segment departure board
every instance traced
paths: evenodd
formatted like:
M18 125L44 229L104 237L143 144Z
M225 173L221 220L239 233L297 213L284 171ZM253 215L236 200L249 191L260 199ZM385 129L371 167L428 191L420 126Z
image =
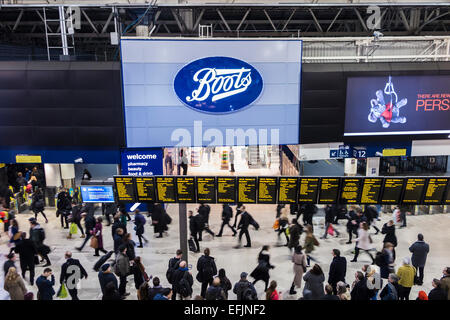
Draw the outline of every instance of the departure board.
M283 204L297 203L298 178L296 177L280 177L279 179L278 202L278 203Z
M257 178L255 177L239 177L237 178L237 182L238 188L237 186L238 194L238 203L256 203L257 183Z
M215 177L198 177L196 178L197 190L197 199L198 203L215 203L216 201L216 182Z
M217 202L220 203L236 203L236 181L235 177L217 177Z
M426 190L423 201L424 204L428 204L430 205L434 204L438 205L443 203L443 199L445 191L447 187L449 180L448 178L429 178L428 180L428 184Z
M331 204L336 203L339 195L339 191L340 179L338 178L322 178L321 180L319 192L319 198L318 203L321 204Z
M363 204L378 204L380 198L382 187L383 178L367 178L363 179L363 184L361 194L360 203Z
M425 190L426 178L408 178L406 182L404 194L402 202L406 204L420 204Z
M311 203L315 204L317 200L317 194L318 194L320 178L302 178L300 179L299 188L299 192L298 203Z
M276 177L259 177L258 182L258 203L273 204L277 203L277 196L278 182Z
M155 190L154 177L135 177L136 190L137 196L137 202L155 202Z
M359 204L360 200L362 180L361 178L343 178L341 187L340 192L340 202L343 204Z
M450 205L450 180L447 186L446 193L444 199L444 204L448 205L449 203Z
M176 177L177 189L177 202L184 203L196 203L195 188L195 177Z
M404 178L385 178L384 183L383 193L382 194L380 203L383 204L399 204L403 189L404 182Z
M127 176L115 176L114 179L117 196L118 201L121 202L136 202L136 197L133 177Z
M158 176L157 178L156 176L157 196L157 202L169 203L173 203L176 202L176 192L175 177L171 177Z

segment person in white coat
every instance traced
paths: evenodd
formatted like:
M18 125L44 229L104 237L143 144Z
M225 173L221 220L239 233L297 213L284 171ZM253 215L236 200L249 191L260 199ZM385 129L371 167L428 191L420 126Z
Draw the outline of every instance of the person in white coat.
M369 231L369 227L367 223L366 222L362 222L358 231L358 238L356 239L355 254L353 260L350 261L353 262L357 262L357 260L360 250L362 250L368 254L371 258L372 260L372 264L375 264L374 259L372 255L369 251L372 247L372 239L370 238Z

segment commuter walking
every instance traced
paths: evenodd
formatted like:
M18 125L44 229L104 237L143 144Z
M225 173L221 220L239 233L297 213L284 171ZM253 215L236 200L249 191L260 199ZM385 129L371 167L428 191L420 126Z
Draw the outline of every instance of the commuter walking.
M328 230L333 223L335 219L335 211L333 206L331 205L326 205L325 210L325 226L324 224L325 229L324 234L321 238L322 239L326 239L328 234ZM337 229L333 229L336 234L336 237L338 237L340 233L339 233Z
M345 257L341 257L341 255L340 250L336 249L333 249L332 252L333 259L330 265L328 283L332 286L333 294L337 295L337 286L338 282L345 282L346 273L347 269L347 262Z
M217 237L221 237L223 232L224 227L227 226L232 230L233 234L233 236L236 236L237 232L234 228L234 227L230 225L230 220L231 220L233 216L233 212L232 209L229 204L223 204L222 213L222 224L219 233L215 236Z
M409 248L409 250L412 254L411 260L413 265L418 273L418 276L415 277L416 281L414 282L419 285L423 285L424 272L427 256L429 252L429 245L424 242L424 237L422 234L418 234L418 240L413 244Z
M325 277L321 267L315 263L311 270L310 270L302 277L305 282L303 293L304 297L306 292L310 292L312 300L319 300L323 298L324 294L324 285Z
M268 289L265 291L266 295L266 300L280 300L280 295L278 291L276 290L277 286L277 282L273 280L272 280Z
M284 207L281 209L280 216L278 219L279 223L279 230L277 235L279 239L281 234L285 234L284 235L286 239L286 243L285 246L288 246L289 244L289 237L287 233L287 230L289 226L289 221L288 212L286 207Z
M400 218L402 223L400 227L401 228L403 228L407 226L406 218L408 214L411 214L411 206L405 205L399 207L400 213Z
M120 282L118 290L122 298L124 298L130 294L126 292L127 277L130 273L130 261L127 255L127 249L126 245L123 245L119 247L119 254L117 255L116 256L114 269L116 274L119 278L119 282Z
M145 238L144 233L144 225L146 224L146 220L144 216L142 215L138 209L135 210L135 214L134 221L136 234L139 240L139 244L138 248L143 248L143 244L142 239L144 239L145 243L148 243L148 240Z
M249 281L247 279L248 274L246 272L242 272L240 275L240 280L236 283L235 284L233 288L233 293L235 293L238 301L258 300L256 289L255 289L253 284Z
M102 225L102 217L97 217L95 226L94 228L91 232L92 238L93 236L96 240L96 244L94 248L95 252L94 256L99 256L99 251L100 251L105 254L108 252L103 248L103 244Z
M211 235L213 237L215 236L214 232L211 231L209 227L209 219L210 211L211 209L209 205L205 204L202 203L197 210L199 212L198 213L202 219L203 224L199 234L199 241L202 241L202 232L205 231Z
M380 231L380 230L376 225L376 223L378 215L378 211L377 207L373 205L368 205L370 206L367 206L364 212L365 219L369 226L369 230L371 225L375 230L376 231L375 235L377 235Z
M288 245L289 250L290 250L294 249L300 245L300 237L303 232L303 227L299 224L297 219L295 217L293 220L292 218L292 223L289 227L289 233L290 237Z
M4 273L5 277L9 270L9 268L13 267L16 268L15 264L16 258L15 254L12 252L11 252L7 255L6 256L7 260L5 262L3 266Z
M118 290L118 285L116 276L113 273L111 269L111 265L107 263L107 264L102 265L101 269L98 274L98 277L101 290L103 295L105 295L107 291L108 286L109 284L109 291L112 291L111 286L116 290Z
M242 212L241 208L243 205L242 203L238 203L236 207L236 213L234 221L233 228L236 228L237 226L237 224L238 216L242 214L243 210Z
M60 216L61 227L65 229L69 229L68 222L68 217L72 208L71 207L71 198L68 192L64 187L58 194L57 197L57 217ZM64 225L65 222L65 227Z
M84 238L86 237L82 226L81 223L82 216L81 213L82 210L81 205L74 202L72 204L72 222L78 227L82 234L82 235L79 237Z
M174 291L173 289L174 294L177 293L179 300L190 300L193 292L192 288L193 284L193 278L187 267L186 261L180 261L178 269L173 273L173 281Z
M135 252L135 248L136 244L135 243L132 239L132 235L129 233L128 233L123 236L123 245L125 245L127 249L127 251L126 253L129 259L129 261L133 261L134 260L136 256Z
M53 287L55 284L55 278L52 272L52 269L48 268L45 268L42 275L37 278L36 280L36 284L38 288L37 299L38 300L53 300L53 297L55 294ZM50 276L50 280L48 279Z
M119 228L117 230L116 228L116 233L113 238L114 251L117 255L119 247L123 244L124 240L124 234L123 229Z
M189 210L188 213L189 225L190 235L194 242L196 247L194 251L195 252L200 252L200 250L199 239L198 239L202 225L202 219L200 215L193 216L193 214L192 210Z
M219 269L218 273L218 277L220 280L220 285L222 288L225 294L226 300L228 299L228 291L232 289L232 286L230 281L227 277L226 274L225 269L221 268L223 269Z
M224 291L220 285L220 279L216 276L208 288L205 295L205 300L212 300L210 301L219 300L227 300L227 298Z
M301 246L296 246L294 252L292 256L293 270L294 274L294 278L290 289L289 294L292 295L296 294L295 288L301 289L303 275L306 271L307 270L306 265L307 265L306 261L306 257L305 254L303 254Z
M366 222L362 222L358 231L358 238L356 239L355 254L353 260L350 261L353 262L357 262L357 259L361 250L365 252L369 255L372 260L372 264L374 264L375 263L374 258L370 252L372 248L372 240L368 232L369 228Z
M350 211L348 211L347 216L347 226L346 224L348 235L349 235L349 239L346 244L351 244L352 242L352 238L353 234L357 236L359 234L357 233L360 220L360 216L358 214L361 210L361 208L357 206L353 205L351 206L350 207Z
M81 246L76 248L78 251L82 251L87 242L90 240L93 235L94 230L96 223L94 216L86 213L82 213L81 215L84 219L85 227L85 233L86 237L85 237L83 242Z
M351 295L351 300L360 301L369 301L373 295L367 284L367 279L361 271L357 271L355 274L355 279L352 285L352 289L350 293Z
M382 279L388 279L389 274L391 273L395 273L394 266L394 247L392 243L388 242L387 242L383 244L383 249L382 251L377 253L375 260L375 264L379 267L380 267L380 274Z
M306 228L306 236L304 241L305 255L306 253L307 263L308 268L310 265L310 261L312 260L317 262L317 260L311 256L312 251L315 249L315 246L319 246L319 243L313 233L313 229L311 225L307 225Z
M35 193L33 194L32 199L31 206L31 210L33 211L36 220L39 213L41 213L44 218L46 223L48 223L48 220L44 212L45 204L44 198L41 189L37 189Z
M130 268L130 271L133 275L135 286L135 287L138 291L142 284L147 283L152 278L148 276L145 269L144 264L143 266L141 257L137 256L132 260L132 264Z
M409 300L409 297L411 289L414 284L414 277L416 273L416 269L411 264L411 260L408 256L403 259L403 264L397 271L399 290L399 300Z
M304 206L303 215L303 221L305 225L310 225L313 229L313 217L318 211L318 209L316 205L314 204L307 204Z
M68 250L65 255L66 262L61 266L60 283L61 285L64 284L68 290L68 292L73 300L79 300L77 287L80 280L84 278L87 279L88 275L84 268L81 264L79 260L72 258L72 253Z
M267 291L268 286L270 277L269 272L270 269L274 269L276 267L270 264L270 258L269 247L268 245L264 245L261 251L259 252L257 262L258 260L258 264L257 267L252 271L253 272L249 275L254 278L253 284L254 286L257 282L261 280L265 283L265 287L264 291Z
M42 267L46 267L51 265L50 259L49 259L48 255L50 252L50 248L43 243L45 239L45 231L40 225L34 218L29 218L30 224L30 238L34 245L38 253L42 258L42 259L41 263L44 259L47 263Z
M23 280L18 273L16 268L11 266L8 270L7 274L5 275L4 284L4 290L6 290L9 294L11 300L24 300L25 294L27 293L27 289L26 288Z
M393 259L395 262L396 255L395 251L395 247L397 247L397 243L398 244L396 235L395 226L394 220L389 220L388 222L384 224L382 228L381 233L386 235L385 236L383 242L384 244L389 243L393 245L393 252L392 250L393 255Z
M201 295L204 299L208 285L211 285L213 278L217 273L217 269L216 264L213 257L210 256L210 249L205 247L204 255L199 258L197 264L197 269L198 273L196 278L201 284Z
M152 217L152 223L154 227L154 233L159 235L155 238L161 238L163 237L163 233L167 230L167 226L165 216L165 210L161 203L155 203L154 212L153 210Z
M38 253L36 248L31 239L26 238L27 234L22 231L20 241L15 245L14 251L19 254L20 267L23 279L25 279L25 274L27 270L31 273L29 278L31 286L34 284L35 268L35 257Z
M112 202L110 203L105 203L104 206L104 215L107 222L107 226L111 225L111 217L114 217L117 211L117 208L116 203Z

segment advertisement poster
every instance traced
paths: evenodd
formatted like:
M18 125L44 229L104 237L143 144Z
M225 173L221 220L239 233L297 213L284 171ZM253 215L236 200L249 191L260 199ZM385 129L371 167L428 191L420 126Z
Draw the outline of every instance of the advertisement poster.
M349 77L347 83L347 92L344 136L391 135L418 134L445 134L450 133L450 76L391 76L387 75L383 77Z
M163 154L162 149L156 149L134 150L127 149L121 152L121 175L140 176L163 175Z

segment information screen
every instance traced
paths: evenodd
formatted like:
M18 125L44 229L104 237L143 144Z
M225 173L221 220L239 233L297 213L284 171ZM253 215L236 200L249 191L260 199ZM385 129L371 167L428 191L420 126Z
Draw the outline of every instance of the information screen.
M159 202L168 203L172 203L176 202L176 191L175 178L173 177L156 177L157 193L157 201Z
M235 177L217 177L217 202L220 203L236 203L236 181Z
M426 178L408 178L406 182L405 190L403 198L403 203L412 204L420 204L424 193L426 181Z
M136 202L136 197L134 185L133 177L127 177L129 176L125 177L114 177L115 187L116 187L117 197L119 202Z
M447 186L446 193L446 194L444 198L444 204L448 205L449 203L450 205L450 180Z
M255 177L239 177L237 178L238 184L238 203L256 203L257 182L257 178Z
M281 177L280 176L279 181L278 203L283 204L297 203L298 178L296 177Z
M343 178L342 183L340 195L340 202L343 204L359 204L360 202L360 198L362 181L361 178Z
M195 178L193 177L178 177L176 178L177 186L177 201L183 203L196 203L195 190Z
M338 178L321 178L319 197L318 203L321 204L332 204L337 202L338 197L339 193L339 189L340 179Z
M115 201L114 199L113 186L107 186L105 185L101 186L97 186L87 185L85 186L81 186L81 192L82 202L87 203L111 203Z
M215 177L198 177L196 178L197 190L197 199L199 203L215 203L216 201L216 182Z
M277 201L277 196L278 182L276 177L259 177L258 182L258 203L275 204Z
M154 177L136 177L135 180L137 195L137 201L140 202L155 202L155 188Z
M436 204L438 205L443 203L443 198L449 179L447 178L429 178L428 180L428 184L426 190L423 201L424 204Z
M298 202L301 203L316 203L319 186L320 178L302 178L300 179L299 190L299 195Z
M361 195L360 203L363 204L378 204L380 198L382 187L383 178L366 178L364 179L363 180L363 185Z
M383 193L381 199L381 204L399 204L403 189L404 182L404 178L385 178L384 183Z

